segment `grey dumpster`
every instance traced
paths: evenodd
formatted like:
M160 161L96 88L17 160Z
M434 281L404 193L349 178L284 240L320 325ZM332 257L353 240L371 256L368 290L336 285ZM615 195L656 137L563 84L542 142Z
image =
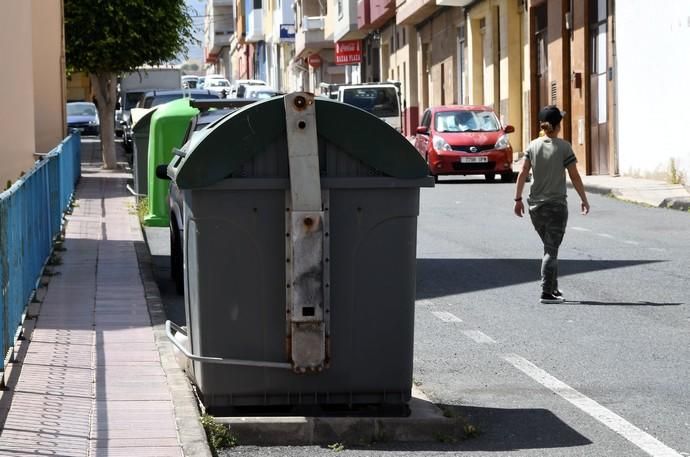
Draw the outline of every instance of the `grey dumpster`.
M148 153L149 135L151 120L156 109L153 109L140 118L133 127L133 144L134 192L138 195L146 195L148 192L147 188L148 184Z
M190 376L195 380L206 407L212 411L227 407L285 405L405 405L411 397L415 287L416 233L420 186L434 186L425 163L407 139L379 119L349 105L303 93L296 93L247 106L200 132L172 159L167 172L184 194L185 299L188 339L186 348L174 339L178 327L167 321L167 336L193 361Z

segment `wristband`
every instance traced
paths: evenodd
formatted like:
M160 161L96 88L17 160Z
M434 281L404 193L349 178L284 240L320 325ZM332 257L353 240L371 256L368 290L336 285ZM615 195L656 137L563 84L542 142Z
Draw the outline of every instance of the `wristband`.
M519 198L514 198L514 200L515 202L522 201L522 197L517 197Z

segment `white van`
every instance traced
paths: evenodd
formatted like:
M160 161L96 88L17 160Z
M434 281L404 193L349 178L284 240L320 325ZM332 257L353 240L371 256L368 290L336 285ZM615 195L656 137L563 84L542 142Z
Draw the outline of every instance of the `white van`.
M400 82L394 81L389 82L354 84L342 84L344 85L322 83L320 87L322 94L342 102L355 106L368 112L380 118L397 130L402 132L402 110L400 96Z

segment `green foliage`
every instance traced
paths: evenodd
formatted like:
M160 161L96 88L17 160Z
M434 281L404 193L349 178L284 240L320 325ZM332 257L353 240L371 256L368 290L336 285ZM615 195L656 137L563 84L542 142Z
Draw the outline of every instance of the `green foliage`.
M66 55L67 66L70 71L83 71L96 74L129 72L143 65L159 65L176 58L178 54L187 52L187 45L196 41L193 36L193 24L184 0L117 0L64 0Z
M346 449L343 443L333 443L329 445L328 444L328 448L333 451L336 452L340 452Z
M675 158L671 158L669 166L668 179L671 184L682 184L684 176L682 172L677 169Z
M237 445L237 439L229 430L228 426L218 423L213 416L207 415L206 414L201 417L201 423L205 431L210 448L213 455L217 457L217 450L230 447L233 447Z
M139 219L141 224L143 224L145 216L148 214L149 208L149 204L148 197L143 197L138 200L136 208Z

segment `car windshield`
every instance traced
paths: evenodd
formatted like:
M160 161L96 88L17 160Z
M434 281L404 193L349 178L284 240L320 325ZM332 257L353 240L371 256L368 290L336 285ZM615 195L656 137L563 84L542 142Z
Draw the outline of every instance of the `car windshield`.
M189 95L185 93L177 93L173 94L156 95L156 96L147 98L144 102L144 108L150 108L176 100ZM202 93L200 94L193 94L188 98L199 99L218 99L218 96L214 94Z
M128 92L126 95L124 109L126 110L130 110L136 106L138 102L141 98L143 94L143 92Z
M373 87L369 88L363 87L359 88L347 88L343 89L343 102L350 104L380 117L391 116L399 116L399 108L397 94L395 88L391 87Z
M226 80L216 79L214 79L209 81L206 85L210 86L229 87L230 85L228 81Z
M260 92L253 92L248 95L252 98L263 99L269 98L283 94L281 92L273 91L262 91Z
M67 105L67 116L95 116L97 112L95 105L91 103L71 103Z
M436 113L435 120L435 130L439 132L472 132L497 131L501 129L501 126L493 111L460 110L462 111L445 111Z

